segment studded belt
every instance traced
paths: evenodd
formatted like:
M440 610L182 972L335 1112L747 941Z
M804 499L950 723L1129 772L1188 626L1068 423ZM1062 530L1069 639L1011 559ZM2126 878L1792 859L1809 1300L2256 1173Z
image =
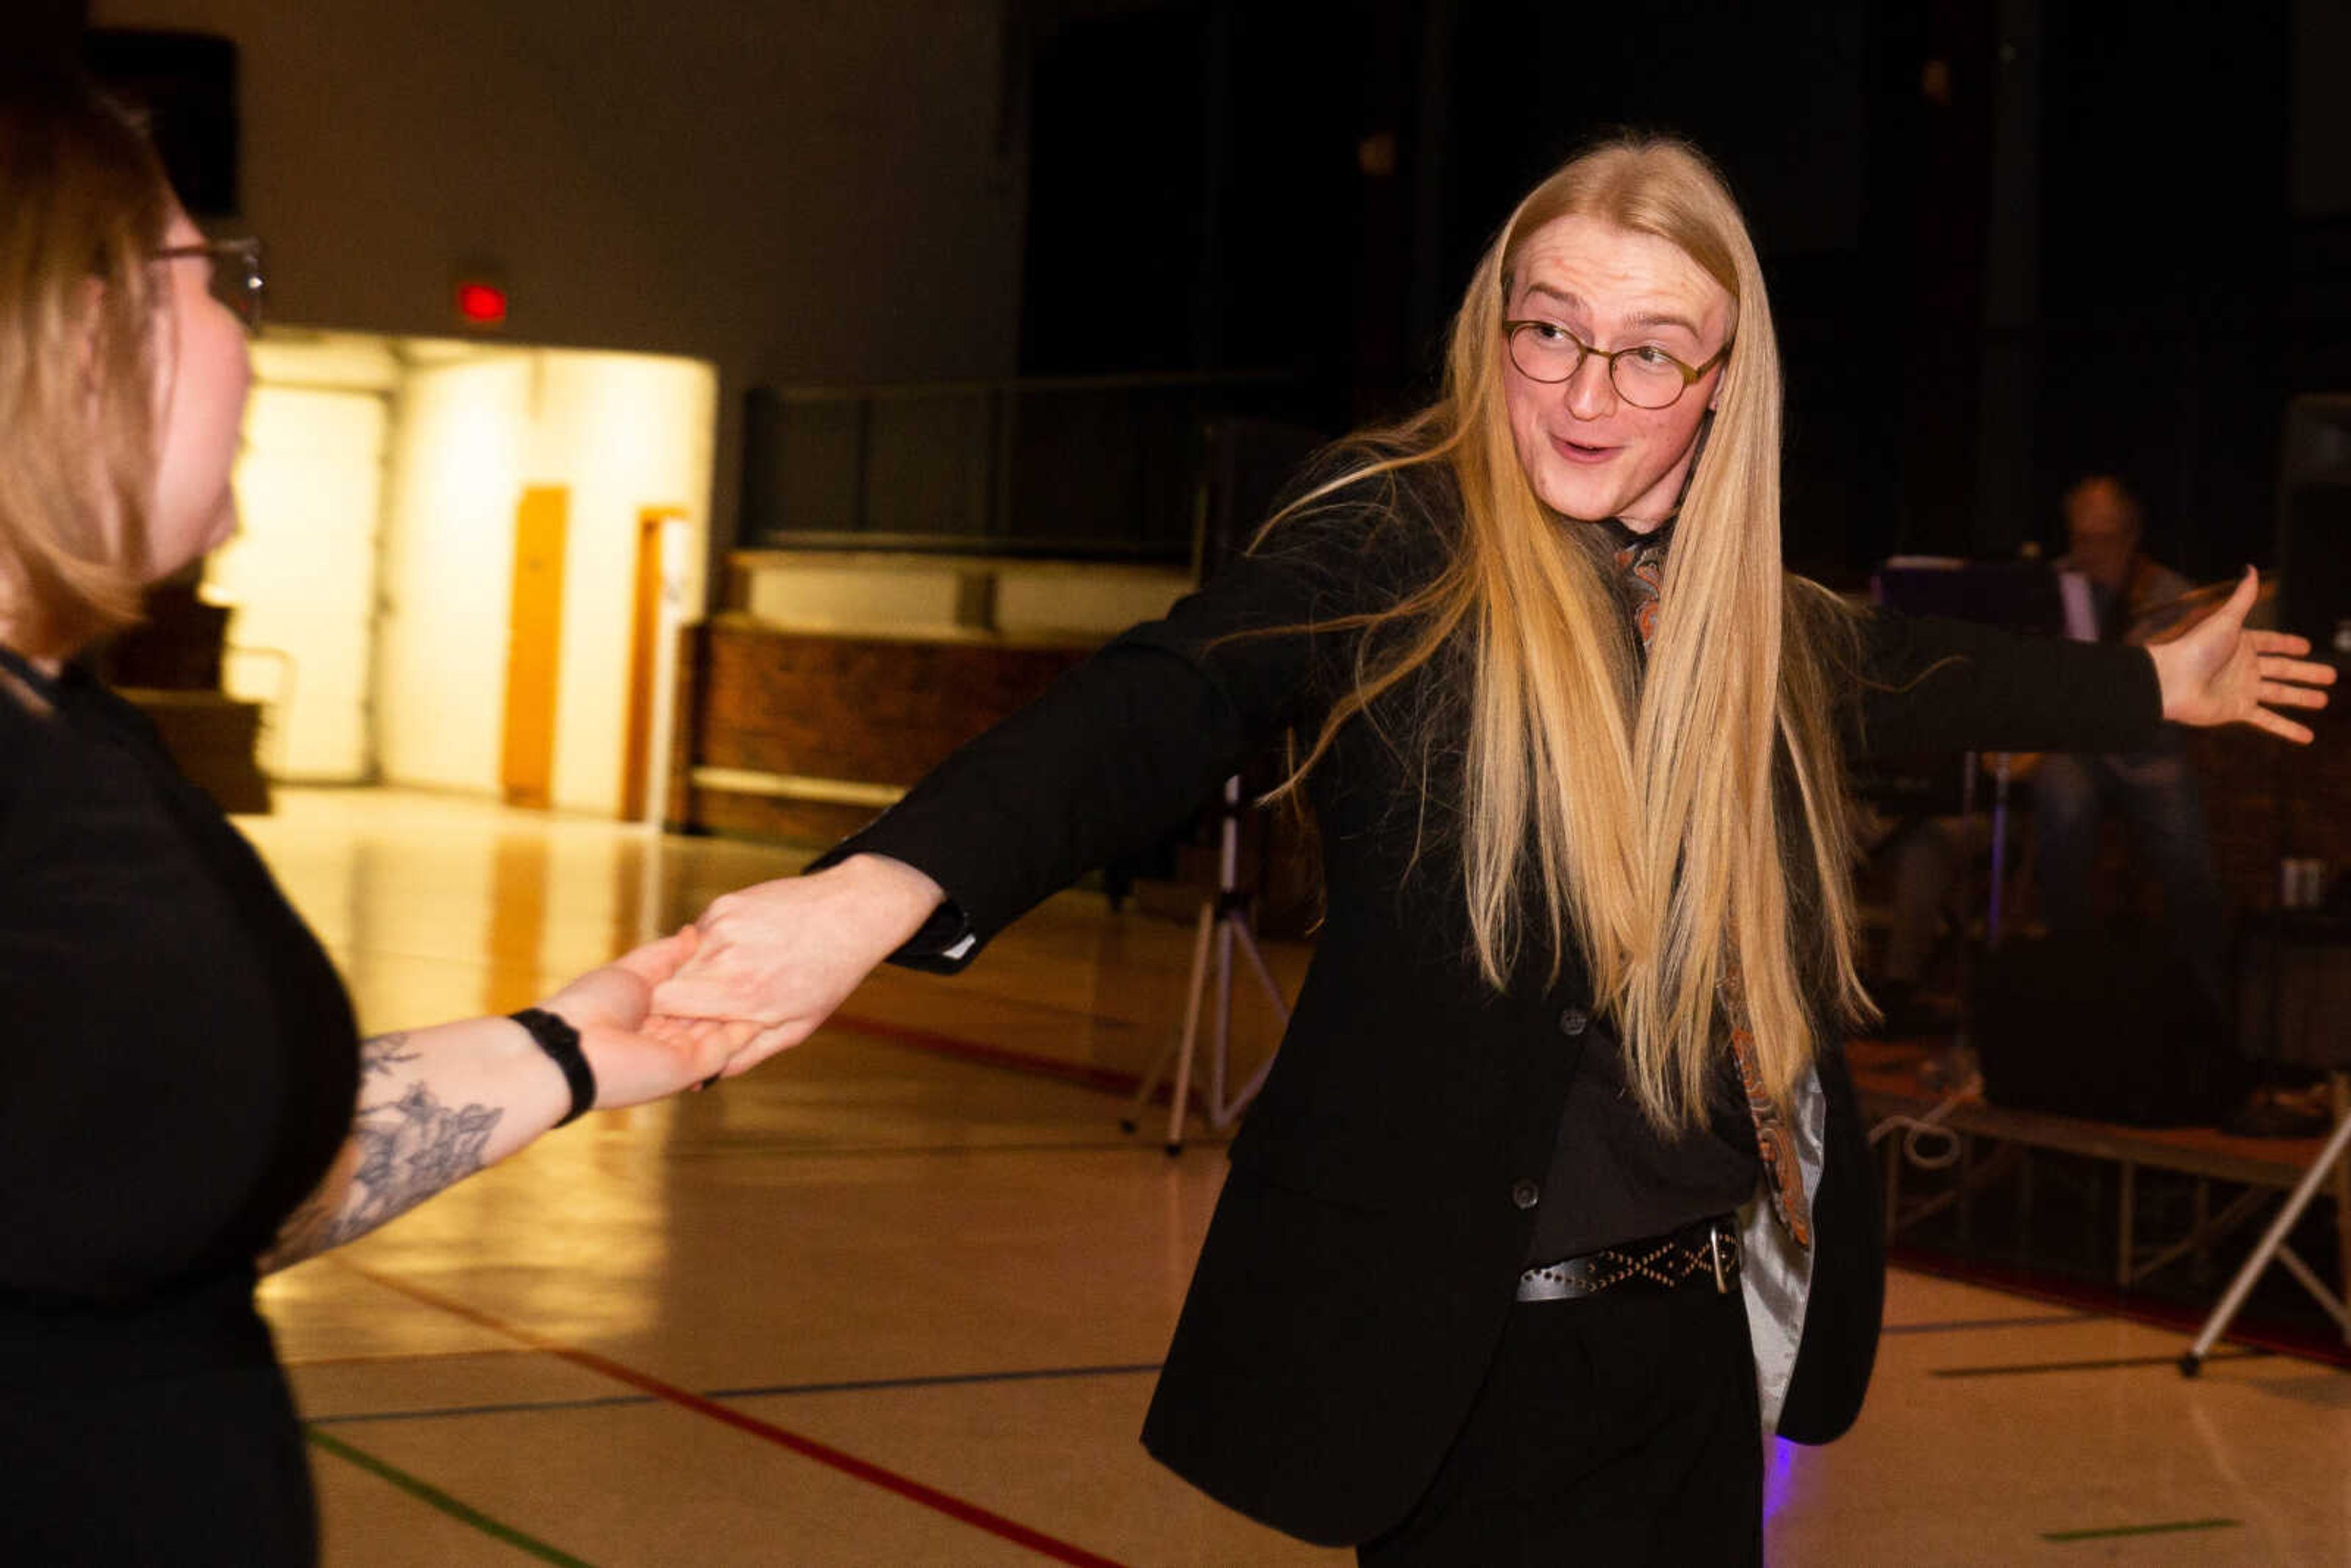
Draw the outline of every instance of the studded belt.
M1688 1226L1668 1235L1622 1244L1524 1270L1518 1279L1517 1300L1522 1302L1580 1299L1624 1286L1660 1291L1703 1282L1723 1294L1734 1288L1740 1272L1740 1239L1735 1219L1724 1216Z

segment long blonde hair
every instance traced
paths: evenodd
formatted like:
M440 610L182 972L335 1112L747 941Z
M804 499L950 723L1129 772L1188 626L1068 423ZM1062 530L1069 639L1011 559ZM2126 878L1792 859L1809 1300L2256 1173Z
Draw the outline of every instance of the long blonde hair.
M58 656L137 618L154 460L154 397L160 291L149 262L168 225L172 202L164 173L143 133L124 111L76 79L34 75L0 79L0 608L12 644L27 655Z
M1459 852L1475 962L1490 985L1506 988L1531 941L1547 949L1553 980L1573 941L1625 1043L1627 1076L1648 1116L1663 1128L1700 1118L1726 1012L1750 1030L1765 1092L1787 1107L1815 1051L1813 1002L1850 1019L1869 1009L1853 963L1852 821L1833 722L1833 697L1853 650L1852 622L1833 596L1781 568L1782 379L1764 282L1745 224L1719 174L1697 150L1671 139L1620 138L1573 158L1523 199L1478 267L1451 332L1442 398L1409 422L1368 438L1374 455L1306 494L1269 528L1369 476L1420 464L1447 464L1458 490L1464 524L1447 566L1419 593L1356 624L1410 626L1403 638L1363 638L1353 689L1334 705L1286 789L1301 782L1341 729L1459 636L1471 668ZM1712 423L1683 496L1645 674L1594 527L1562 522L1541 504L1516 457L1505 406L1503 319L1519 247L1547 223L1573 213L1673 243L1732 298L1730 349Z

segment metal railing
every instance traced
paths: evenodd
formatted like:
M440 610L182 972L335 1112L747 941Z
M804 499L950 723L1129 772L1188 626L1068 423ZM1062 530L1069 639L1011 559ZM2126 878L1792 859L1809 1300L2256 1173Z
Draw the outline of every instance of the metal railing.
M993 555L1173 562L1191 559L1209 469L1208 428L1232 418L1306 423L1304 382L1288 371L1060 378L842 388L754 388L746 398L743 544L751 548L965 550Z

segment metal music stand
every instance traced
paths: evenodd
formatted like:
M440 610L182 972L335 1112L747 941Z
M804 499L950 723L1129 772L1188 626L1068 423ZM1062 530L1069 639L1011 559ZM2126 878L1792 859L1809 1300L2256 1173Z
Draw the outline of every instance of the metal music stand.
M2199 1374L2204 1360L2237 1314L2257 1281L2273 1261L2282 1263L2344 1331L2346 1341L2351 1341L2351 1311L2286 1242L2289 1235L2324 1184L2351 1148L2351 1099L2342 1070L2329 1073L2336 1124L2320 1154L2308 1166L2256 1247L2230 1283L2221 1299L2178 1364L2183 1376L2193 1378Z
M2341 988L2314 982L2300 1006L2288 1009L2290 950L2331 950L2351 960L2351 917L2336 912L2283 911L2248 917L2249 925L2267 927L2269 979L2267 1030L2273 1053L2283 1058L2289 1011L2317 1032L2317 1051L2294 1059L2306 1061L2315 1055L2326 1067L2336 1124L2178 1364L2183 1376L2193 1377L2242 1306L2259 1279L2273 1262L2282 1264L2342 1329L2346 1341L2351 1343L2351 1310L2294 1251L2286 1239L2331 1176L2336 1203L2338 1249L2351 1249L2351 1174L2342 1168L2351 1139L2351 1043L2332 1020Z
M1197 918L1184 1025L1142 1083L1121 1125L1129 1134L1138 1129L1145 1107L1174 1065L1165 1149L1171 1155L1181 1154L1186 1106L1193 1092L1201 1015L1208 987L1214 980L1215 1009L1207 1067L1208 1082L1199 1099L1210 1127L1220 1132L1232 1124L1261 1087L1272 1056L1228 1099L1227 1092L1232 995L1232 959L1236 946L1245 955L1283 1027L1289 1022L1289 1009L1259 951L1249 924L1249 895L1238 885L1238 837L1242 811L1240 778L1237 775L1227 779L1220 802L1219 875L1216 891L1202 901Z
M1228 1099L1226 1094L1231 1013L1232 952L1238 946L1286 1029L1290 1012L1253 937L1248 916L1249 895L1238 885L1238 831L1242 813L1240 777L1236 774L1225 783L1220 807L1219 876L1216 893L1203 900L1198 915L1184 1028L1146 1076L1121 1125L1129 1134L1138 1130L1145 1106L1174 1067L1165 1147L1171 1156L1181 1153L1185 1114L1192 1092L1201 1011L1213 976L1216 1003L1204 1108L1212 1129L1222 1131L1235 1122L1260 1087L1272 1058ZM1211 420L1202 430L1201 475L1196 496L1196 575L1205 582L1246 549L1251 535L1271 512L1278 496L1329 436L1319 430L1275 419L1230 415Z

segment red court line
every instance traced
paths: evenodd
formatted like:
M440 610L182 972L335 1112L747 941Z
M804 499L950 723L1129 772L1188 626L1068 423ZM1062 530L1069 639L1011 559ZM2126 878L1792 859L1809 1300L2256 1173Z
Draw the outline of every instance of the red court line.
M1132 1096L1140 1085L1141 1076L1120 1070L1092 1066L855 1015L836 1012L820 1028L875 1039L925 1051L1058 1079L1111 1093Z
M779 1427L590 1351L571 1346L431 1290L338 1257L330 1260L377 1285L512 1338L533 1348L727 1426L1060 1563L1081 1568L1125 1568L1118 1562L1043 1533L967 1501L789 1429Z

